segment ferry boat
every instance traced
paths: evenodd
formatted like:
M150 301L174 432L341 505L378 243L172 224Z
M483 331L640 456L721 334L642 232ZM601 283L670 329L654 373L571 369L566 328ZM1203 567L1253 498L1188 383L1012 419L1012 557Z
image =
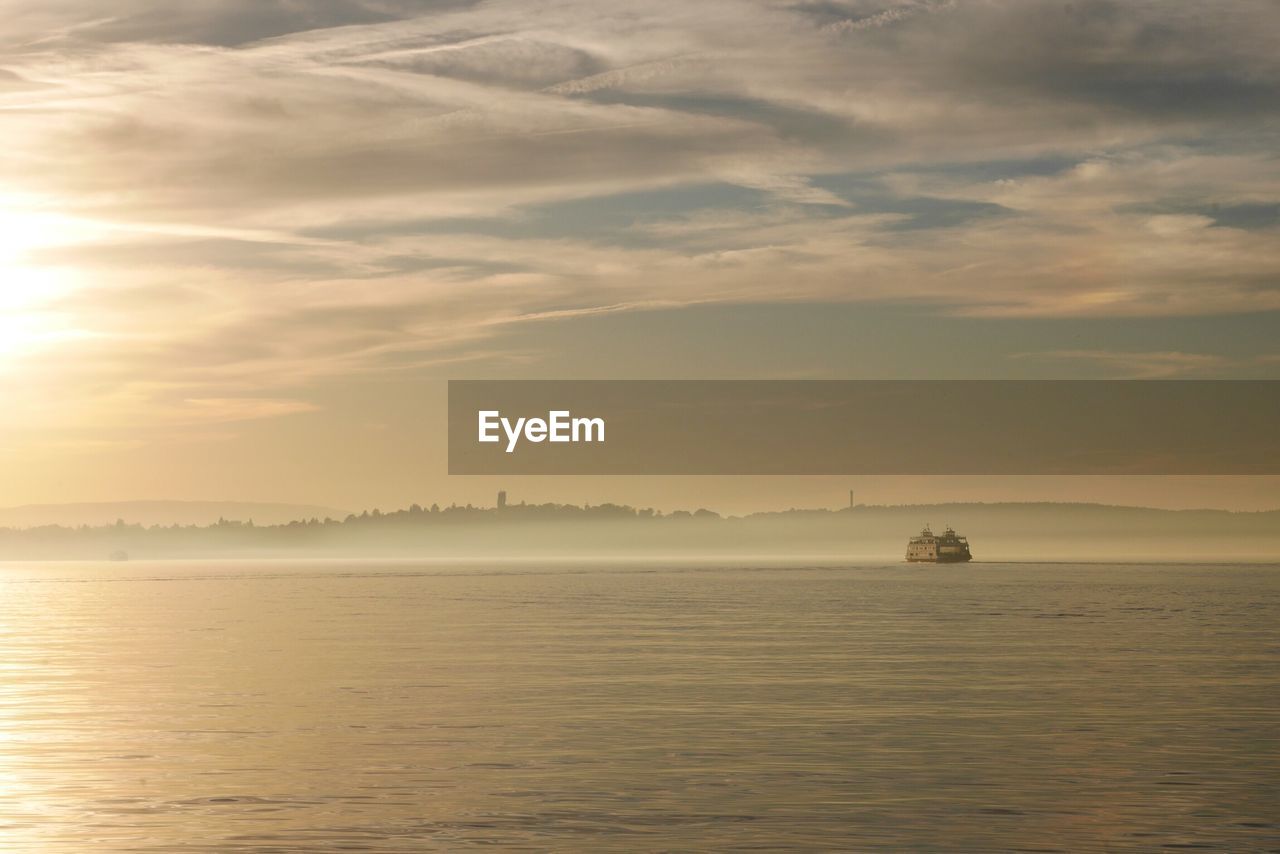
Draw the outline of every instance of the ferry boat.
M966 537L959 536L949 525L941 535L935 535L926 524L921 534L910 539L906 554L906 560L910 562L931 562L942 563L971 561L972 557Z

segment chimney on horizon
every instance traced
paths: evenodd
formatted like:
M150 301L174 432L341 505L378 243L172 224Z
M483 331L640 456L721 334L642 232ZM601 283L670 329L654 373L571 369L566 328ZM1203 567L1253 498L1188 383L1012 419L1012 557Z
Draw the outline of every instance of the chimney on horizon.
M506 508L507 504L507 493L504 489L497 492L497 509L500 511Z

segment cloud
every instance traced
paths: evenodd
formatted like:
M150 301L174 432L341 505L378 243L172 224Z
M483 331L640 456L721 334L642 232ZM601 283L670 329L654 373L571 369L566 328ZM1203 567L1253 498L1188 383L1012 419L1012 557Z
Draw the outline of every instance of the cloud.
M821 26L824 31L836 33L845 33L888 26L918 13L945 9L954 5L953 0L941 0L941 2L905 2L895 7L873 11L862 12L860 8L863 4L851 4L852 17L843 17Z
M84 0L47 0L37 3L24 0L0 2L0 12L6 16L8 41L20 44L48 44L73 40L94 43L149 42L234 46L271 37L344 26L389 21L470 5L468 0L185 0L181 5L157 0L128 0L111 4L110 14L103 14L103 7Z
M700 3L558 0L434 3L401 0L265 2L114 3L109 17L88 0L0 0L7 35L0 43L1 222L38 210L51 227L10 248L28 274L56 272L60 287L24 304L24 329L38 310L42 335L20 354L30 382L56 383L112 411L172 413L175 399L224 402L183 411L216 423L236 400L291 400L328 377L493 356L511 324L707 302L880 301L930 303L940 311L995 317L1191 316L1280 309L1280 252L1273 212L1280 199L1277 6L1264 0L1136 2L759 2L716 0ZM1211 365L1160 354L1132 371L1210 370Z
M1140 352L1097 350L1056 350L1015 354L1015 358L1022 358L1065 363L1082 363L1097 369L1109 378L1140 379L1152 380L1161 379L1219 377L1225 373L1249 364L1264 364L1273 360L1272 356L1260 356L1246 361L1215 354L1193 353L1174 351L1156 351Z
M197 398L183 400L175 410L174 417L179 420L189 419L202 424L213 422L232 422L318 411L319 407L308 402L299 400L259 398Z

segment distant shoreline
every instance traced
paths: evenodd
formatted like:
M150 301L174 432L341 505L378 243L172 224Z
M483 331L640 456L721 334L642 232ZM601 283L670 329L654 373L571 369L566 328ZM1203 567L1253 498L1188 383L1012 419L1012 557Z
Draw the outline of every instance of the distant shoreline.
M909 539L926 523L953 525L969 538L976 562L1186 561L1280 561L1280 511L1173 510L1077 503L978 503L968 504L880 506L863 505L837 510L795 510L726 517L705 509L667 513L621 505L520 504L496 507L417 505L393 512L367 511L340 519L314 517L271 526L225 519L207 526L117 524L93 527L48 526L24 529L0 529L0 560L181 559L267 558L549 560L616 558L763 560L899 560Z

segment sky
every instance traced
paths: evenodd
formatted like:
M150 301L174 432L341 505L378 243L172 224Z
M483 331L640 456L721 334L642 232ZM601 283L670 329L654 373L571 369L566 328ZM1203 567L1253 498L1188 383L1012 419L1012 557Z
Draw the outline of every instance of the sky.
M1026 0L834 0L827 2L532 0L475 3L361 0L0 0L0 504L161 498L294 501L354 509L430 500L488 501L497 484L445 474L443 400L447 378L1280 378L1280 7L1270 0L1081 2ZM1247 508L1280 506L1280 479L766 479L530 479L503 485L532 499L716 505L739 511L789 503L842 505L853 486L867 501L1060 498Z

